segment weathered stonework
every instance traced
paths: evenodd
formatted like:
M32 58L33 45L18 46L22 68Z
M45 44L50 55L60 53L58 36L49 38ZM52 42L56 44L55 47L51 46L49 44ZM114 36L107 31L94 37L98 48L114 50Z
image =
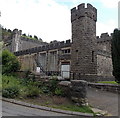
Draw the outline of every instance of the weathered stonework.
M83 80L71 80L71 84L70 91L71 89L70 94L71 92L70 96L71 94L71 99L75 102L80 106L83 105L87 105L87 95L86 97L87 93L87 82Z
M97 51L96 30L97 12L96 8L89 4L87 4L87 8L85 8L85 4L81 4L76 8L78 9L74 8L71 10L71 14L72 30L72 42L71 59L71 71L74 73L79 73L81 76L81 74L88 75L88 74L95 75L97 74L97 56L96 49ZM83 77L81 78L78 75L74 75L73 79L80 79L84 79Z
M38 71L37 70L37 67L40 67L40 73L44 71L47 75L59 75L63 76L62 74L66 75L62 78L79 79L83 79L87 81L95 81L99 78L108 78L112 77L112 71L111 50L111 43L112 35L109 36L108 33L102 33L100 37L96 36L96 29L97 13L97 9L90 4L87 4L87 5L86 9L84 3L79 5L77 6L79 7L71 9L71 13L72 33L72 40L61 41L61 42L54 41L51 43L47 43L34 40L23 37L22 32L21 30L16 29L12 31L12 35L10 36L3 36L6 42L6 48L8 49L16 55L21 63L21 70L30 70L34 72ZM62 72L65 71L64 73Z
M112 75L112 69L113 71L112 63L112 59L110 57L99 55L97 55L97 74L98 76L102 76L107 77L105 76L111 77Z

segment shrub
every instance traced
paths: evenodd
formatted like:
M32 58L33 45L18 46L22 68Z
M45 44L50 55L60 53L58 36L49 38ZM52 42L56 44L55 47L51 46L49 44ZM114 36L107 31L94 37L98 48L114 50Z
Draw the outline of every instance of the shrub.
M41 89L43 92L44 93L50 93L49 87L45 86L41 87Z
M56 88L55 91L55 95L62 96L64 95L62 89L58 88Z
M2 55L2 73L7 75L17 71L20 69L20 64L15 55L7 50L3 50Z
M31 86L31 85L27 87L26 88L24 92L24 97L38 97L39 95L39 88L38 88L34 86Z
M5 97L10 98L14 98L18 96L19 94L19 88L16 86L9 86L11 87L4 88L2 91L2 96Z
M115 76L115 81L118 83L120 83L120 30L116 29L115 29L113 33L112 39L111 50L112 56L113 70L113 76Z
M57 78L52 78L50 81L49 85L50 89L50 91L54 93L56 88L57 88L58 81Z
M6 88L10 86L15 86L15 85L19 86L20 85L20 81L15 77L12 76L2 75L2 88Z

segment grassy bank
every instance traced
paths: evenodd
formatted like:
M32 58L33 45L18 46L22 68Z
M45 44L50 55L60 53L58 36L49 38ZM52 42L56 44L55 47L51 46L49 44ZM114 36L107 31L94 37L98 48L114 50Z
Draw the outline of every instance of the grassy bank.
M65 110L75 111L79 112L88 113L93 113L93 112L89 106L77 106L68 98L64 96L61 95L63 95L61 90L58 89L56 83L57 83L55 79L51 80L49 86L44 84L41 82L36 82L31 80L27 78L21 79L14 76L9 76L3 75L2 78L2 96L8 98L12 98L26 102L39 105L51 107L60 109Z

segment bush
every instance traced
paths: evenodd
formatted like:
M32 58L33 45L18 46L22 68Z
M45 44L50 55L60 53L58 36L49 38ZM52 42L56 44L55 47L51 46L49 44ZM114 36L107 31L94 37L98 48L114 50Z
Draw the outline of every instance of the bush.
M7 88L8 87L17 85L18 87L20 84L20 82L16 77L12 76L2 75L2 88Z
M49 87L45 86L41 87L41 89L43 92L44 93L50 93Z
M17 71L20 69L20 64L15 55L7 50L3 50L2 55L2 74L6 74L7 75Z
M115 29L113 33L111 47L112 58L113 68L113 76L115 76L115 81L118 83L120 83L120 30L116 29Z
M8 98L14 98L18 96L19 94L19 88L16 86L9 86L11 87L4 88L2 91L2 96Z
M57 88L58 81L57 78L52 78L50 81L49 85L50 89L50 91L54 93L56 88Z
M62 96L64 95L62 89L58 88L56 88L55 91L55 95Z
M39 89L37 87L33 86L29 85L31 86L26 87L23 92L25 98L26 97L38 97L39 95Z

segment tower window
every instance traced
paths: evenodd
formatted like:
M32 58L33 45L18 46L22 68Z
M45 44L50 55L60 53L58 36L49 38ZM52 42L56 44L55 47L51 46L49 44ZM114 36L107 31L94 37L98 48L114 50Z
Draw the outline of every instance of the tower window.
M94 51L92 51L92 62L94 62Z

